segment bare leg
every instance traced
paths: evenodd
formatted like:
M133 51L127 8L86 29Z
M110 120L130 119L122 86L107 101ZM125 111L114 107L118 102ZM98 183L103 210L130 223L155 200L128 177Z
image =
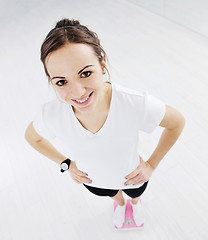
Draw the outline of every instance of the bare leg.
M122 227L125 217L125 200L123 196L122 190L119 190L115 196L114 197L110 197L116 202L117 202L118 205L114 211L113 215L113 219L114 225L116 225L118 227Z
M135 205L138 203L139 197L135 198L132 198L131 202Z
M118 203L118 205L123 206L124 206L125 202L123 195L122 190L119 190L117 194L113 197L110 197L114 200Z

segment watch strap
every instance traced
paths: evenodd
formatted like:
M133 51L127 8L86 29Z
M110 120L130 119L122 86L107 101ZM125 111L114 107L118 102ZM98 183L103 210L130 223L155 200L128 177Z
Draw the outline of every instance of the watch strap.
M64 163L66 163L68 166L68 170L71 162L72 161L68 158L62 162L61 163L60 165ZM63 172L67 170L63 170L61 167L61 172Z

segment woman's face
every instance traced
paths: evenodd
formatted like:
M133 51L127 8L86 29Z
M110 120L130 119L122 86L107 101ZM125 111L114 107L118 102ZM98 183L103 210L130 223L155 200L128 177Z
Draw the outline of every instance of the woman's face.
M69 43L61 48L49 54L46 58L45 64L51 80L53 86L56 92L62 100L70 104L80 113L89 113L93 111L102 97L104 88L103 75L105 72L105 62L102 63L102 67L99 61L93 50L93 48L85 44Z

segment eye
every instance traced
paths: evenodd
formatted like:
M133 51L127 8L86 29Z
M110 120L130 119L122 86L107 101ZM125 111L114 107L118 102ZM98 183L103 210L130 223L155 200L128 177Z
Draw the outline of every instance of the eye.
M66 80L61 80L57 82L56 83L57 86L62 86L66 84Z
M87 77L88 77L93 73L90 71L86 71L82 73L81 76L82 77L86 78Z

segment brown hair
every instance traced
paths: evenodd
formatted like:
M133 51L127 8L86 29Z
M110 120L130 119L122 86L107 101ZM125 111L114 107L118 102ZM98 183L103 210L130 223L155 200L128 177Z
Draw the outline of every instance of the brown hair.
M104 50L100 44L100 40L99 40L97 35L95 32L91 31L85 26L80 24L81 23L77 20L73 20L75 19L70 20L65 18L56 23L56 26L49 32L44 41L41 47L41 56L40 58L44 66L44 69L46 74L48 78L48 82L50 85L50 77L45 64L45 60L48 54L60 48L69 43L81 43L89 45L92 47L100 63L105 59L109 62L106 54ZM110 79L110 75L108 70L106 66L106 69L108 73Z

